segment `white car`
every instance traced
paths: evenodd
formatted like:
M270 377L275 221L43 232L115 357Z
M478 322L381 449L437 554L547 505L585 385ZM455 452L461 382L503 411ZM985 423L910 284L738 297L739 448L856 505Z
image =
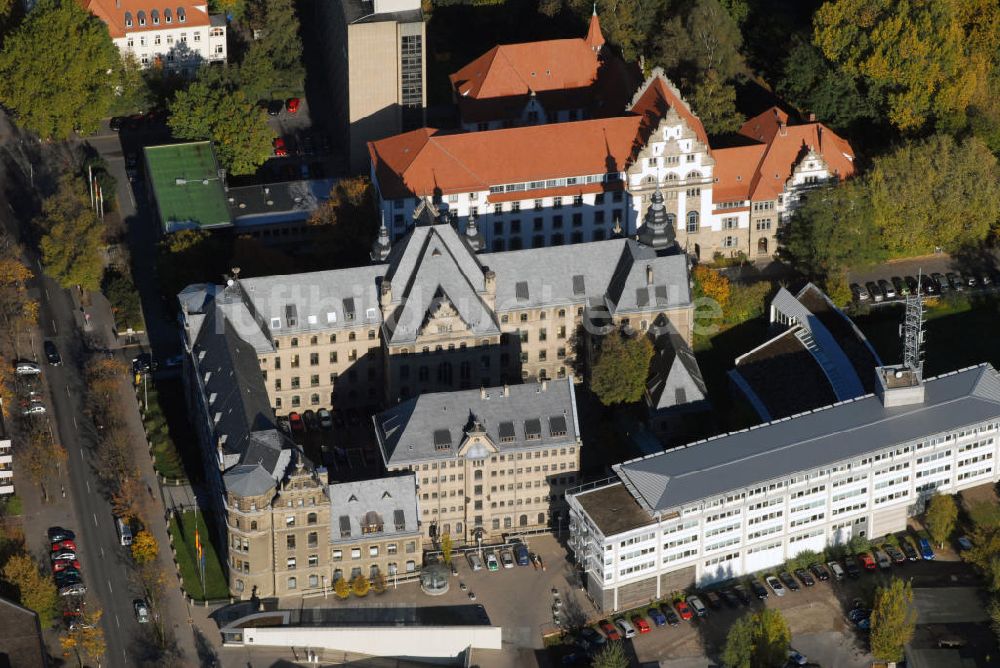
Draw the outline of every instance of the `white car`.
M502 564L505 569L514 569L514 562L512 554L509 550L503 550L500 552L500 556Z
M31 415L46 414L46 408L44 404L38 403L32 403L22 411L23 416Z
M785 588L778 579L778 578L772 575L767 577L765 581L775 594L780 597L785 595Z
M846 574L842 566L838 562L834 561L830 561L827 565L836 580L839 581L843 580Z
M487 569L494 572L499 570L499 565L496 557L493 552L489 552L486 556L486 561Z
M624 638L629 639L634 637L637 632L630 622L623 618L620 617L615 619L615 623L621 631Z
M28 361L20 361L16 363L15 371L16 375L37 375L41 373L41 367L36 363Z
M133 606L137 621L141 624L150 622L150 615L148 607L146 603L143 599L137 599L133 601Z
M468 555L468 559L470 566L473 571L479 571L483 569L483 564L478 554L470 552Z

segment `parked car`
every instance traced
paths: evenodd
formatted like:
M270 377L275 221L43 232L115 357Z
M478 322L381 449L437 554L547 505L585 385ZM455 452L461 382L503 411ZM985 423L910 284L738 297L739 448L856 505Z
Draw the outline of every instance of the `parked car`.
M607 640L616 641L621 641L621 636L616 628L606 619L598 622L599 626L606 636Z
M867 571L874 572L878 567L874 558L867 552L857 554L857 560L860 567Z
M855 579L859 578L861 574L861 569L858 564L856 560L850 558L846 558L844 562L844 567L849 577Z
M650 632L651 629L648 622L639 614L634 614L631 618L632 625L637 629L640 634Z
M293 432L305 432L305 426L301 416L296 412L290 412L288 416L289 423Z
M916 549L913 545L909 540L901 540L901 547L904 553L909 561L915 561L919 560L919 555Z
M37 375L41 373L41 368L37 363L29 361L18 361L15 365L15 374L20 376L31 375Z
M972 274L964 273L961 276L962 281L970 288L974 288L978 286L979 282L976 276Z
M699 617L707 617L708 613L708 610L702 601L696 596L691 596L687 598L687 602Z
M295 114L299 110L300 104L300 99L296 97L292 97L287 100L285 104L285 108L289 114Z
M486 557L486 564L488 571L495 572L499 570L499 564L496 555L492 552L487 552Z
M733 608L738 608L740 605L740 600L732 589L726 589L721 592L722 599L728 607Z
M973 544L970 539L966 536L960 536L957 540L958 545L961 550L965 551L973 549Z
M819 581L825 581L829 580L830 575L826 567L819 563L814 563L809 566L809 569L813 574Z
M759 600L763 600L768 598L768 594L767 590L761 582L755 578L750 580L750 586L753 593Z
M80 564L78 560L66 560L57 560L53 562L52 567L53 572L56 573L69 569L73 569L80 570Z
M946 272L946 278L951 289L959 292L964 291L965 287L960 277L956 273L952 272Z
M924 560L932 560L936 557L929 541L925 538L918 538L918 545L921 556Z
M133 374L139 374L148 373L154 370L156 366L153 361L151 354L147 352L144 352L137 355L132 361L132 368Z
M22 409L21 413L26 416L33 415L38 415L45 414L47 409L43 403L35 401L37 402L32 402Z
M284 108L284 103L280 100L272 100L266 103L266 108L268 115L273 116L278 116Z
M277 425L281 431L287 435L291 435L291 427L287 416L277 416L276 421Z
M883 278L878 281L878 285L884 295L886 299L893 299L897 297L897 294L891 283Z
M326 430L329 430L333 428L333 420L330 411L324 408L320 408L317 412L318 419L321 427Z
M68 551L76 552L77 547L74 541L70 539L64 539L64 540L51 543L51 552L54 553Z
M480 559L479 555L473 552L469 552L467 555L467 559L469 563L470 567L473 571L478 571L482 570L483 566L482 560Z
M681 600L674 603L678 614L682 620L687 621L693 618L694 614L690 608L685 601Z
M59 594L62 596L82 596L86 594L87 588L81 583L77 583L75 584L69 585L59 588Z
M708 592L704 592L702 595L709 607L716 610L720 609L722 602L720 596L715 592L710 591Z
M786 571L781 571L778 576L784 586L791 591L799 591L800 586L793 576Z
M910 294L910 290L902 278L898 276L895 276L890 279L893 286L897 295L902 296L907 296Z
M275 137L272 142L274 155L277 157L285 157L289 155L287 147L285 141L282 137Z
M48 537L51 543L67 540L74 540L76 537L74 531L56 526L48 528Z
M916 278L907 274L903 279L906 286L909 294L917 294L918 283ZM926 285L928 281L924 280L921 286L922 291L926 292Z
M839 563L835 561L830 561L827 565L834 578L838 581L842 581L845 577L846 573L843 567Z
M661 610L655 607L650 607L647 611L648 616L653 622L657 627L666 625L667 621L666 617Z
M767 584L776 595L780 597L785 595L785 589L781 582L780 582L776 576L770 575L765 578L765 581Z
M797 651L793 649L789 648L788 653L788 660L790 664L799 666L803 666L807 665L808 661L806 657Z
M302 415L307 430L312 431L318 431L319 427L319 421L315 412L311 409L307 409Z
M150 622L150 611L144 599L135 599L133 602L133 606L138 623L142 624Z
M865 301L869 300L869 296L867 292L860 285L856 283L850 284L850 288L854 301Z
M745 586L741 584L736 584L732 589L733 592L739 600L744 606L750 606L751 598ZM761 586L766 598L766 590Z
M883 547L885 551L894 564L899 565L905 564L907 560L906 555L896 546L887 544Z
M930 277L938 293L942 294L948 292L950 289L949 283L945 276L939 272L933 272ZM932 294L929 290L928 294Z
M680 622L679 617L674 609L665 603L660 605L660 608L667 620L667 624L671 626L678 626Z
M879 568L884 570L891 569L892 561L888 555L884 551L874 547L872 551L873 552L875 559Z
M591 627L585 626L579 631L579 636L590 648L599 648L607 643L607 638L603 635Z
M632 638L637 634L636 630L627 620L622 617L619 617L614 620L616 625L619 629L626 640Z
M500 551L500 559L502 564L505 569L510 569L514 568L514 561L513 556L508 548Z
M68 560L76 560L76 553L72 551L66 550L51 553L51 561Z
M114 132L119 132L124 124L125 120L123 117L118 116L112 117L109 121L109 129Z
M50 340L45 340L43 344L43 349L48 363L53 366L58 366L62 364L62 359L54 342Z
M872 301L876 302L880 302L884 301L885 297L883 293L876 283L872 281L870 281L865 284L866 289L868 292Z
M794 575L807 587L815 586L815 580L804 568L799 568L794 571Z
M522 543L519 543L514 546L514 552L518 565L523 566L528 566L530 563L529 552L526 546Z

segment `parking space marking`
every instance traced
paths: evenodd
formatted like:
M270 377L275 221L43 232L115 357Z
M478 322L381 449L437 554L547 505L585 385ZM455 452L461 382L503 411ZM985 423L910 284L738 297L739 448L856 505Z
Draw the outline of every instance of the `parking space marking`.
M112 588L110 580L107 580L107 584L110 592L113 594L113 588Z
M93 513L92 516L94 521L95 527L99 526L96 516L96 513Z
M120 629L120 622L119 618L117 614L115 614L115 618L117 627Z

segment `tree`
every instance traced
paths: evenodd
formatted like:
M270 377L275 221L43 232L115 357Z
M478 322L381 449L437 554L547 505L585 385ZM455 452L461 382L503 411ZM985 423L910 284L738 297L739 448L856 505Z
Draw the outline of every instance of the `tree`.
M695 85L691 100L692 107L698 115L709 135L717 135L735 132L740 128L746 118L736 110L736 91L734 86L723 82L715 70L708 70Z
M595 3L590 0L541 0L538 10L548 16L554 16L564 7L568 7L582 19L589 21L592 12L596 9L604 36L610 44L618 47L626 60L635 61L642 53L656 24L657 14L662 7L657 3L645 2L641 0L599 0Z
M119 475L109 478L108 482L116 487L111 496L111 505L114 514L126 522L136 519L145 524L147 505L147 492L137 469L130 469L123 475ZM131 462L130 452L126 457ZM114 431L122 431L115 427Z
M151 88L144 75L144 68L133 53L126 53L121 55L121 63L118 73L118 81L114 88L114 98L109 112L115 115L128 115L147 110L154 103L154 97Z
M46 139L67 139L75 130L87 135L96 130L100 120L106 116L114 96L114 87L121 64L118 50L112 42L105 24L73 0L40 0L13 34L6 36L0 56L0 103L14 111L20 124Z
M364 597L369 593L371 586L369 579L359 572L352 580L350 585L351 591L356 597Z
M48 496L46 484L55 472L54 464L65 462L66 458L66 451L57 443L53 439L49 430L37 421L31 421L28 426L25 442L17 454L18 463L27 473L32 482L40 487L47 500Z
M213 141L220 162L234 175L251 174L271 156L273 133L267 124L265 112L246 97L244 93L212 80L212 74L191 83L187 90L179 91L170 107L168 123L176 137L187 139L208 139Z
M254 32L255 38L251 43L241 65L240 78L243 89L251 100L262 99L271 96L273 87L278 86L295 89L302 85L304 70L301 60L302 46L299 34L300 26L293 0L255 0L247 5L247 26ZM258 97L251 96L251 90L255 90Z
M450 533L445 533L441 539L441 546L442 558L445 564L451 564L453 545Z
M729 326L740 324L761 316L765 311L766 299L772 288L771 283L765 280L747 284L732 284L727 304L723 309L724 321Z
M725 307L730 297L730 283L728 278L722 273L703 265L697 265L693 271L696 297L703 297L714 300L721 307Z
M342 600L346 600L350 595L351 591L351 587L345 577L340 577L335 580L333 588L337 597Z
M42 254L42 261L45 272L66 288L80 286L86 290L98 290L104 266L104 258L102 252L104 248L103 225L91 207L78 179L68 176L61 179L57 192L43 201L41 214L32 222L42 234L39 244Z
M717 0L696 0L683 15L676 16L664 22L659 31L656 60L673 78L678 79L689 89L693 88L710 73L714 72L720 82L725 82L745 72L746 66L740 51L742 44L742 35L736 22ZM699 113L707 113L707 109L699 109Z
M592 668L627 668L630 664L629 660L625 652L621 641L612 641L605 644L603 648L594 655L591 664Z
M931 537L939 546L943 546L954 529L958 513L957 504L952 496L939 494L932 497L928 505L925 517L925 525Z
M754 641L755 613L747 613L736 620L729 629L721 658L724 665L730 668L751 668L753 657Z
M91 607L82 614L81 619L60 638L60 643L65 655L74 654L80 667L84 667L84 659L87 658L99 664L106 651L106 644L103 631L100 624L102 612L99 608Z
M871 617L870 640L872 654L878 659L893 662L901 662L904 657L904 648L911 640L915 630L917 615L913 602L911 583L894 577L888 587L879 587L876 593Z
M130 274L110 266L104 273L101 283L101 289L110 303L115 322L116 329L120 332L124 332L129 328L138 331L144 328L140 296Z
M947 135L936 135L920 141L904 143L891 153L876 159L865 182L872 204L873 221L891 255L908 255L930 253L938 246L950 251L980 244L1000 222L1000 169L996 158L978 136L958 141Z
M16 591L18 600L23 606L37 613L42 627L47 628L53 621L58 608L59 596L51 576L47 573L43 573L38 563L28 553L20 552L11 556L3 568L2 575L4 580Z
M638 402L643 397L651 359L653 355L653 346L647 337L642 335L631 337L622 336L615 330L603 337L598 357L591 374L591 388L604 405Z
M784 665L787 659L791 636L787 623L780 611L773 609L764 609L758 612L748 612L731 626L722 655L723 664L731 668L767 668Z
M155 537L148 530L140 530L133 538L131 549L133 560L139 565L143 565L155 561L158 554L158 544Z
M378 220L372 185L368 177L356 176L340 180L332 189L328 200L319 206L307 222L315 234L315 249L330 266L353 266L367 262L369 249L378 229Z
M1000 11L995 2L956 2L952 0L838 0L825 2L814 15L813 43L847 76L864 79L879 98L893 124L905 132L917 131L932 121L940 127L954 127L963 123L967 108L972 100L985 94L982 86L997 48L995 27Z
M16 352L18 340L21 332L37 323L39 305L37 301L30 298L27 288L27 282L35 275L20 259L20 249L12 244L0 250L0 320L4 325L9 347ZM9 407L5 403L4 410L9 412Z
M371 581L371 588L374 593L379 594L385 593L387 586L386 577L379 571Z
M174 295L188 285L201 282L217 282L218 278L227 268L224 263L226 258L217 238L205 230L197 229L185 229L168 235L158 243L157 268L159 277L167 294Z

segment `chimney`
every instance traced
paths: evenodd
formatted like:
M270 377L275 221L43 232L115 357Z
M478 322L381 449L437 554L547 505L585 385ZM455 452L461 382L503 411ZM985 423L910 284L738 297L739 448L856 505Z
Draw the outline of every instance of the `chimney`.
M652 265L648 264L646 267L646 280L648 286L652 286L654 282L654 278L653 269Z
M785 123L781 121L778 122L778 127L780 136L787 136L787 129Z
M811 112L810 112L808 116L809 123L810 122L816 122L816 117L815 113Z
M503 396L505 397L509 397L509 385L505 384L504 383L503 390Z
M383 308L387 308L391 305L392 295L391 283L389 280L383 279L381 284L380 293L380 304Z

